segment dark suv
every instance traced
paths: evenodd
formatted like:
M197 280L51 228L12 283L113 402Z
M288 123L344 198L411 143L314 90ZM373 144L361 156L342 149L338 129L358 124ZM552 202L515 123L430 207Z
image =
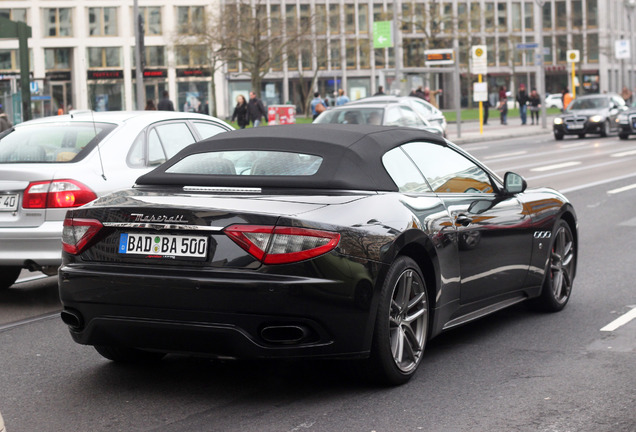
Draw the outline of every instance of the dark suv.
M584 95L573 100L563 114L556 117L553 123L553 132L556 140L562 140L565 135L578 135L579 138L583 138L587 133L598 134L603 137L619 131L617 120L619 114L627 109L626 105L623 99L620 95L613 93L604 94Z

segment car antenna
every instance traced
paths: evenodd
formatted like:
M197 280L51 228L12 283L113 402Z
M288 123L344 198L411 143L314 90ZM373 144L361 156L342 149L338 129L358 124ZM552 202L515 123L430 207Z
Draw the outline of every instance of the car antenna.
M100 148L100 144L101 140L96 143L100 163L101 171L101 177L105 180L103 181L107 181L105 174L103 163L103 161ZM95 135L97 138L97 131L95 122L94 117L94 111L95 110L91 109L91 116Z

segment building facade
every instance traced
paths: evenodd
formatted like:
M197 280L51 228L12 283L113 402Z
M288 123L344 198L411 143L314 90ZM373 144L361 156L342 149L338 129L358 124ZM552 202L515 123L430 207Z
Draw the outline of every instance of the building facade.
M530 47L543 40L546 92L555 93L572 86L566 51L579 49L581 62L576 65L576 92L618 91L635 86L632 11L623 0L442 0L252 0L271 31L285 31L289 28L306 26L305 39L287 50L284 57L273 62L264 80L261 95L267 104L294 103L302 113L312 81L324 97L343 87L353 100L374 94L380 85L389 90L403 94L420 85L445 89L438 103L444 108L453 108L458 95L452 85L453 73L426 66L424 53L426 49L458 47L457 59L461 76L461 101L465 105L470 103L470 90L475 77L470 74L469 55L471 45L485 45L487 49L489 91L494 94L501 84L513 89L523 82L528 88L536 85L538 50ZM33 30L29 42L34 116L52 115L61 109L129 110L137 108L135 93L135 24L132 0L0 0L0 16L27 23ZM215 73L215 98L211 98L212 75L205 59L207 47L189 43L182 36L194 33L210 13L228 0L138 0L145 38L144 97L157 101L166 89L178 110L204 111L207 102L216 100L217 115L223 117L231 113L236 95L251 91L250 75L239 61L226 64ZM17 40L0 39L0 96L14 91L19 70ZM395 47L374 48L373 24L379 21L394 22ZM623 47L630 42L629 58L617 59L617 43Z

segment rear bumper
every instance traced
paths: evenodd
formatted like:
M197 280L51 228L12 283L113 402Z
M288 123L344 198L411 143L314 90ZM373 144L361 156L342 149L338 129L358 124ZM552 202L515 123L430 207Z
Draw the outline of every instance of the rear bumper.
M63 226L63 221L52 221L50 222L45 222L38 227L0 228L0 265L15 266L24 266L25 262L32 261L41 266L60 266L62 259L61 255L62 249L61 239Z
M194 353L213 356L244 358L344 357L359 357L368 355L375 316L375 297L370 280L363 278L352 284L341 280L243 271L184 271L176 275L143 273L97 272L63 265L59 273L60 295L65 311L77 314L82 322L77 328L69 327L73 339L79 344L125 346L167 352Z

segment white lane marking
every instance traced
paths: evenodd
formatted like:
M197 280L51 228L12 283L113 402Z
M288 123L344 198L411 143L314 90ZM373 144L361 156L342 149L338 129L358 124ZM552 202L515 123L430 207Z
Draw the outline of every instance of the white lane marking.
M611 154L610 157L622 157L636 155L636 150L631 150L633 151L628 151Z
M588 189L594 187L623 180L634 177L636 176L636 173L632 173L626 175L597 181L585 184L575 186L568 188L559 189L561 193L567 193L576 191L584 189ZM527 181L531 180L531 178L526 178Z
M490 149L489 148L491 147L487 145L482 145L480 146L472 146L470 147L470 151L473 152L476 150Z
M611 190L610 189L607 193L611 195L616 194L627 191L632 189L636 189L636 184L632 184L627 186Z
M636 318L636 307L633 307L630 311L624 314L610 323L604 327L600 329L600 331L611 332L628 323L632 320Z
M528 153L527 151L517 151L519 152L514 152L499 154L494 155L483 158L484 160L488 160L507 157L524 155Z
M566 149L578 147L587 146L588 145L587 141L582 143L566 144L558 146L564 149Z
M540 172L554 170L572 166L580 165L582 163L579 161L569 161L571 162L566 162L558 164L550 165L531 169L530 171L536 172Z
M36 317L22 320L4 325L0 325L0 332L7 330L24 325L29 324L36 322L54 318L60 316L60 311Z

